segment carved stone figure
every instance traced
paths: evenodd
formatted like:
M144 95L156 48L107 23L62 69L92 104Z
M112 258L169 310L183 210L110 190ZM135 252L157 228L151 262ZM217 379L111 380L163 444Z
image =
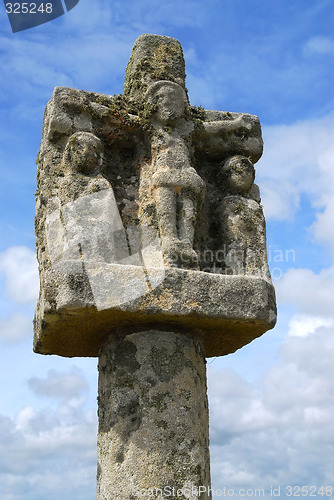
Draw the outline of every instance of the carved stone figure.
M270 274L267 262L266 251L266 235L264 215L260 204L259 191L256 185L254 185L255 171L253 164L248 158L239 155L229 158L223 165L219 175L222 188L226 193L219 211L222 222L222 234L225 256L225 268L226 274L239 275L260 275L270 279Z
M181 86L173 82L165 81L158 81L150 86L146 94L148 101L156 105L157 109L151 119L153 130L151 149L151 187L154 197L160 236L165 264L171 266L198 267L198 254L193 250L195 226L205 193L205 184L191 164L192 160L190 136L193 131L194 126L192 122L185 119L185 111L188 104L185 93Z
M72 249L80 259L89 260L94 260L107 263L114 262L119 256L116 251L123 247L123 253L127 246L125 240L121 241L121 232L123 228L111 184L102 174L103 156L103 147L100 139L91 132L76 132L70 136L65 148L62 161L63 177L59 184L59 194L61 217L67 241L68 250L65 254L67 258ZM117 246L115 240L116 234L119 240Z
M56 87L45 112L42 141L38 159L38 183L35 224L41 288L34 321L34 350L39 353L66 356L99 356L98 500L138 498L137 491L143 488L169 486L191 490L205 484L206 489L201 498L209 500L208 412L206 394L205 358L234 352L275 325L276 317L275 294L268 268L265 243L265 224L253 166L261 156L263 146L259 118L249 114L207 110L191 106L187 96L182 48L176 39L155 35L142 35L135 43L125 75L124 93L115 97L72 89Z

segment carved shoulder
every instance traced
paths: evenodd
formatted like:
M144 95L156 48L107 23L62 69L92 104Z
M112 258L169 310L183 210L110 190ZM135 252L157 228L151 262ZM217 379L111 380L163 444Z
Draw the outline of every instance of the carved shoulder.
M221 111L205 110L203 115L204 119L197 123L195 134L196 138L195 147L197 155L202 156L210 157L215 160L222 160L228 156L235 155L242 155L250 158L254 164L262 156L263 145L260 122L258 117L254 115L241 113L233 113Z
M56 87L45 111L43 129L43 141L59 141L64 137L68 137L77 131L96 132L96 127L100 130L112 125L123 130L130 129L141 126L141 121L139 117L126 111L122 105L121 98L114 96L103 95L64 87Z

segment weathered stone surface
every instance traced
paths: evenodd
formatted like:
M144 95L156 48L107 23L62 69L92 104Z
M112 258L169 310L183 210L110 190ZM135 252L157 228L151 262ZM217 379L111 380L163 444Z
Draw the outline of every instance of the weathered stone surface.
M38 159L38 186L36 208L37 249L41 287L35 318L34 350L39 353L66 356L99 356L99 416L97 498L101 500L154 498L182 498L190 500L210 500L210 477L205 357L224 355L233 352L274 326L276 319L275 295L267 263L265 223L253 164L261 157L263 147L259 119L253 115L200 109L190 105L185 86L184 60L180 43L175 39L153 35L144 35L136 41L126 72L124 94L119 96L102 95L66 88L56 88L45 112L42 141Z
M103 332L150 322L159 328L182 326L189 321L203 332L206 356L230 353L275 325L275 299L266 258L265 225L258 188L254 183L254 164L262 154L261 130L258 118L252 115L198 109L189 105L184 83L184 64L181 46L177 40L153 35L144 35L136 41L126 74L124 96L108 96L57 87L46 109L38 169L38 192L36 207L36 233L41 285L40 296L36 312L34 350L41 353L97 356ZM243 295L247 295L247 306L243 307Z
M207 357L223 355L233 352L274 326L276 318L275 299L272 287L267 281L259 277L223 275L179 269L157 268L147 268L145 274L142 267L112 264L102 266L98 272L96 264L91 273L100 273L85 281L82 274L63 273L61 290L63 294L58 297L58 306L57 310L43 308L43 329L36 339L35 350L43 354L56 354L64 356L98 356L100 343L107 334L142 330L145 325L154 325L154 328L191 329L203 336L204 349ZM82 280L72 281L73 276L81 276ZM90 276L89 265L86 265L86 276ZM99 310L95 304L94 298L99 300Z
M148 34L143 34L135 42L125 74L124 94L136 99L140 99L144 93L152 83L162 80L166 80L177 83L185 89L185 66L182 48L179 41L171 37Z
M206 372L205 359L200 339L195 336L165 331L144 331L122 337L110 336L108 341L102 345L99 360L98 488L97 500L138 500L144 498L175 498L193 500L208 500L211 496L210 491L208 406L206 392Z

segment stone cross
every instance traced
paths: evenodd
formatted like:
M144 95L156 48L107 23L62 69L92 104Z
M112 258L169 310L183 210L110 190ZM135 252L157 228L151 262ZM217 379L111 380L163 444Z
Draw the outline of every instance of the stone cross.
M258 161L262 153L261 127L257 117L249 114L205 110L190 105L185 86L184 60L180 43L173 38L143 34L135 43L126 71L124 94L113 96L57 87L46 109L38 165L38 184L36 214L37 248L41 287L35 318L34 350L38 353L65 356L95 356L99 358L97 499L101 500L158 498L211 499L210 486L208 419L205 358L232 353L274 326L276 319L275 295L267 263L265 225L253 164Z

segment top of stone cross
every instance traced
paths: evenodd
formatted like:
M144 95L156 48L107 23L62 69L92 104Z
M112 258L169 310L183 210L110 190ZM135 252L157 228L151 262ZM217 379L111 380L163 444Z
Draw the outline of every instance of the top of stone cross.
M171 37L148 34L142 34L136 41L133 47L130 59L126 69L124 89L124 94L132 98L136 98L142 95L153 82L160 80L166 80L174 82L185 88L185 65L182 48L179 41Z

